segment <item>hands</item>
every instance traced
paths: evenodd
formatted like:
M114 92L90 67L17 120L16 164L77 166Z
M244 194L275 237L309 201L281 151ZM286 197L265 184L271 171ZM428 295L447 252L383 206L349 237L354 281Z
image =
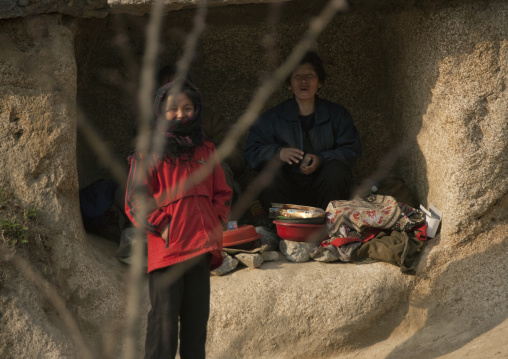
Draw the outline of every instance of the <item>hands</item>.
M304 153L302 150L295 148L282 148L279 154L280 159L284 162L289 163L287 164L292 165L294 163L299 163L303 158Z
M303 174L308 175L312 173L318 169L320 165L320 160L318 156L314 154L307 154L305 155L311 157L311 159L310 163L306 166L300 166L300 169Z
M279 154L280 159L284 162L288 163L290 166L294 163L299 163L304 157L304 152L297 148L282 148ZM300 169L303 174L308 175L316 171L320 167L321 162L318 156L314 154L306 154L307 157L308 155L311 159L310 163L306 166L301 165Z

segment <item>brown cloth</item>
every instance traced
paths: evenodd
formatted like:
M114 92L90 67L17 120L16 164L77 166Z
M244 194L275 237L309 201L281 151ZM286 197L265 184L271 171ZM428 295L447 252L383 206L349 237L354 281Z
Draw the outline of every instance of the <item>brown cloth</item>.
M395 231L387 232L381 231L376 237L362 245L355 253L353 260L355 262L371 263L377 261L387 262L400 267L402 272L407 273L412 273L417 263L425 243L417 239L413 232L401 232Z

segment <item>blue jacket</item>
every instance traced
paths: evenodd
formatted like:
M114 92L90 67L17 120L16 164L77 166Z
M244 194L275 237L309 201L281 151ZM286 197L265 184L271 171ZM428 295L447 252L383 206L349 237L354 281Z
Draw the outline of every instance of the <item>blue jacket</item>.
M247 139L244 151L245 158L250 167L256 170L261 170L264 164L274 156L277 156L283 147L290 147L303 149L302 131L299 119L299 109L296 101L293 97L271 108L261 115L257 122L252 126ZM316 97L316 115L314 126L308 133L312 145L315 153L323 163L336 159L352 168L362 152L359 134L348 111L341 105Z

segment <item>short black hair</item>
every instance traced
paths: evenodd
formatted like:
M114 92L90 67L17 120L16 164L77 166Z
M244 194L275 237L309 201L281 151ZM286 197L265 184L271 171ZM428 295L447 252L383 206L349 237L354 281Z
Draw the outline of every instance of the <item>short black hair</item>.
M322 60L315 51L308 51L301 60L298 65L299 66L307 63L311 65L316 73L318 77L320 83L323 84L325 80L326 76L326 72L324 68ZM286 79L286 85L290 86L291 77L293 73L296 69L291 72L291 73Z

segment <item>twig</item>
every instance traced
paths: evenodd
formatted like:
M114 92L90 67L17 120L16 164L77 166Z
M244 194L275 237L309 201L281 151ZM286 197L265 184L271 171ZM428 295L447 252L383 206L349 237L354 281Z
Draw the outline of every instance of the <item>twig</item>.
M191 188L205 179L210 175L221 160L228 157L234 149L241 136L246 132L259 116L267 100L297 65L306 52L314 46L316 40L319 35L333 18L339 10L347 10L347 4L345 0L330 0L320 14L310 22L309 28L303 37L293 49L287 60L274 71L260 86L255 93L253 98L245 111L228 133L221 145L217 149L218 157L211 157L208 162L186 180L182 186L175 186L165 198L166 201L171 201L179 191L185 191Z
M142 153L148 153L150 146L152 112L151 96L154 86L154 72L159 43L159 38L163 9L163 1L158 0L153 7L148 26L147 37L147 45L141 71L141 86L139 94L139 99L141 115L138 139L136 149ZM133 359L136 352L137 335L136 336L139 319L140 293L142 288L143 262L143 247L141 243L141 235L137 235L132 253L132 261L128 286L129 290L127 308L127 318L124 357L126 359ZM198 11L194 21L194 27L186 42L184 54L177 65L177 76L183 79L186 75L195 53L195 49L198 39L205 28L205 19L207 11L207 0L202 0L199 4ZM156 153L161 153L164 145L163 136L155 131L152 141L156 145L152 149ZM141 169L138 183L143 183L146 176L147 162L143 159L140 165ZM147 204L142 195L137 197L140 198L140 216L144 217L147 212ZM171 93L176 93L180 91L182 83L181 81Z
M154 87L154 72L159 44L160 31L164 7L164 2L161 0L156 0L151 12L147 30L147 43L141 70L141 79L139 95L140 114L139 133L140 135L137 140L137 149L146 153L149 147L150 132L151 104L150 96ZM137 344L139 341L136 334L139 322L140 294L142 286L143 259L143 255L141 234L136 234L132 249L132 261L127 286L128 290L126 314L126 320L125 343L122 357L126 359L134 359L137 352ZM141 215L147 214L146 205L141 200ZM143 168L146 168L146 164L142 164Z

